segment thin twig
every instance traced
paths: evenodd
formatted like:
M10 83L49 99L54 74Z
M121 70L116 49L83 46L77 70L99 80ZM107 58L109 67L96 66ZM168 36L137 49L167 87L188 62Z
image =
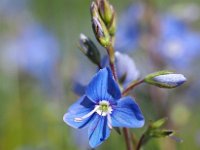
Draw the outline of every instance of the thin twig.
M131 133L131 139L133 142L134 147L136 147L138 142L137 137L136 139L135 133L134 135L131 131L130 135Z
M98 68L101 69L102 69L102 68L101 64L97 64Z
M110 61L110 66L115 80L117 81L118 80L116 72L115 64L111 62Z
M116 70L115 65L115 56L113 46L109 46L106 48L109 56L110 67L111 69L115 80L118 81Z
M140 139L136 148L136 150L140 150L141 147L143 143L143 141L145 137L145 135L143 134Z
M123 128L123 131L126 144L127 150L133 150L132 140L131 135L128 128Z
M130 93L130 89L131 90L136 86L144 82L144 79L140 80L128 86L122 93L122 95L124 95L128 94L129 91Z

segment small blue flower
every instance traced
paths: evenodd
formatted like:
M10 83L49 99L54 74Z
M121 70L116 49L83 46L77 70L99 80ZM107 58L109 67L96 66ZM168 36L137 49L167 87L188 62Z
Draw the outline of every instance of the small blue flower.
M190 28L186 22L177 16L172 15L169 13L161 13L159 14L154 14L157 16L159 27L158 34L159 36L155 42L155 45L151 45L164 62L171 67L178 69L181 69L187 67L196 59L198 58L199 54L200 44L199 39L200 41L200 33L194 31ZM142 37L146 31L142 23L143 18L145 10L144 9L144 4L140 3L135 5L131 5L124 13L120 19L117 30L116 35L115 50L120 51L127 52L139 49L142 43L141 42Z
M138 69L137 68L133 59L126 54L118 52L115 52L115 56L116 58L115 62L117 70L117 75L120 80L121 78L125 77L123 83L122 81L123 87L124 88L126 88L129 84L138 79L140 74Z
M124 88L125 88L132 82L138 79L140 74L137 68L133 59L128 55L117 51L116 53L115 51L115 61L117 76L120 81L122 81L122 83L121 83L123 87ZM107 56L106 56L102 59L101 63L102 67L106 67L109 66L109 60Z
M60 89L61 83L59 78L57 74L57 69L59 62L60 57L60 53L57 38L43 26L37 22L31 22L17 28L18 34L11 36L10 40L9 40L0 45L2 50L1 54L3 62L6 66L5 69L25 72L25 73L38 80L47 94L57 95L61 92L57 89Z
M130 51L134 50L138 48L140 43L140 39L143 31L142 30L141 23L142 17L144 13L144 7L142 3L139 3L135 5L131 5L122 15L117 26L115 45L115 50L120 51Z
M133 59L126 54L118 52L115 52L115 62L116 66L117 76L120 81L122 81L120 84L125 88L132 82L138 79L140 74L137 68ZM88 77L91 79L90 76L92 74L91 72L91 68L84 68L82 67L84 71L85 73L86 71L87 76L80 75L80 73L79 72L78 77L76 76L74 81L73 90L77 95L82 96L85 92L86 86L89 80ZM101 61L101 65L103 68L109 66L109 61L108 56L105 56ZM78 81L77 82L77 77L80 80ZM84 84L83 82L84 80Z
M200 34L189 29L185 23L179 19L173 16L169 15L165 15L160 18L162 18L160 23L162 28L161 29L160 36L157 43L156 48L157 51L166 63L178 69L184 68L191 64L192 61L199 56L199 52L200 44L199 42L200 38Z
M159 13L159 18L160 30L160 34L162 34L162 36L167 37L165 38L177 35L179 35L188 31L188 27L186 23L180 19L175 16L167 14L162 14L164 13L160 14Z
M98 146L109 137L112 127L119 127L138 128L144 126L144 118L141 111L139 107L132 97L121 97L121 93L119 87L113 78L112 74L109 68L104 68L99 71L93 78L89 84L86 89L85 95L84 95L76 102L69 108L68 112L64 115L63 120L70 126L75 128L79 128L88 127L88 132L89 142L90 146L94 148Z

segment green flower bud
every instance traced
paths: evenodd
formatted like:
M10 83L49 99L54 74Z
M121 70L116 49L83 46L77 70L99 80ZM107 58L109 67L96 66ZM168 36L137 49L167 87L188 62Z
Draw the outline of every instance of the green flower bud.
M94 43L87 37L83 34L80 34L80 38L79 42L81 51L95 64L99 66L100 66L100 54L98 49Z
M116 20L117 16L116 18L116 13L113 13L113 16L111 21L107 28L108 28L109 34L112 36L114 36L116 31L116 22L117 18Z
M92 25L94 33L96 37L96 38L102 46L106 47L110 45L111 44L110 37L110 36L107 29L105 25L100 18L93 17L92 20Z
M143 139L142 143L143 145L149 141L154 138L159 138L166 137L177 138L174 140L178 141L178 138L174 137L175 132L174 130L162 129L161 128L166 122L167 119L165 118L161 119L160 119L154 122L151 121L147 129L144 133L143 135Z
M109 33L105 24L101 18L98 12L97 4L94 2L92 2L91 7L92 24L93 30L96 37L96 38L102 46L106 47L110 45L111 44L110 37Z
M161 130L157 129L159 130L153 130L149 131L148 136L151 137L157 138L166 137L172 136L175 132L173 130L159 129Z
M111 20L112 22L113 14L113 8L111 4L110 6L110 2L109 4L108 0L97 0L99 11L100 14L102 19L105 23L106 24L110 24Z
M165 118L161 118L163 119L160 119L154 122L150 123L149 127L152 129L156 129L161 127L166 123L167 119Z
M106 26L108 31L110 35L110 36L114 36L114 35L116 31L116 14L113 7L109 2L108 0L96 0L96 4L98 8L100 16L101 16L101 18Z
M161 88L174 88L183 84L186 80L186 78L181 74L176 74L172 72L168 71L161 71L159 72L153 73L149 75L146 76L144 80L144 82L157 86Z

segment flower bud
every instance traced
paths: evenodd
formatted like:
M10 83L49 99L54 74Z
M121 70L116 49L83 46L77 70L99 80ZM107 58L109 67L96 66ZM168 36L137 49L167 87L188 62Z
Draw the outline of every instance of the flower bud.
M148 136L151 137L157 138L166 137L172 136L175 132L173 130L159 129L157 130L151 130L148 132Z
M109 34L112 36L114 36L116 31L116 13L113 13L113 16L111 21L107 28L108 28Z
M94 0L91 4L90 8L91 16L94 17L100 18L100 15L98 9L97 3L94 2Z
M79 42L81 50L94 64L100 65L100 54L98 49L94 43L87 37L83 34L80 34L80 38Z
M96 37L96 38L102 46L106 47L110 45L111 44L110 40L110 36L107 29L105 25L100 18L93 17L92 20L92 25L94 33Z
M150 123L149 127L152 129L156 129L161 127L166 123L167 119L165 118L161 118L163 119L160 119L154 122Z
M101 18L105 24L110 35L110 36L114 36L114 35L116 31L116 14L113 7L109 2L108 0L96 0L96 4L98 8L100 16L101 16Z
M146 76L144 80L146 83L151 84L157 86L161 88L174 88L183 84L186 80L186 78L181 74L176 74L172 72L166 71L161 71L159 72L153 73L149 75Z
M143 139L144 139L142 144L144 144L151 140L151 139L155 138L170 137L174 137L172 136L176 133L174 132L176 131L165 129L160 128L166 123L166 118L161 118L163 119L160 119L154 122L151 121L147 129L144 133L143 136L144 136Z
M102 19L101 18L98 11L98 7L96 3L94 2L91 3L91 9L90 7L92 19L92 25L94 33L96 37L96 38L102 46L106 47L110 45L111 44L110 40L110 36L106 26Z
M111 4L110 6L110 2L109 4L108 0L97 0L99 11L100 14L102 19L105 23L106 24L110 24L111 20L112 22L113 14L113 8Z

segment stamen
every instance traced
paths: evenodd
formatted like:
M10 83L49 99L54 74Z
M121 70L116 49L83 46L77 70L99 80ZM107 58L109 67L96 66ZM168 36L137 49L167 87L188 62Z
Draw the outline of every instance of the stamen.
M108 122L107 123L109 128L112 129L112 122L110 114L108 114L107 117Z
M79 118L74 118L75 123L76 122L80 122L89 117L98 110L100 106L98 105L96 105L94 109L92 111L85 115Z

